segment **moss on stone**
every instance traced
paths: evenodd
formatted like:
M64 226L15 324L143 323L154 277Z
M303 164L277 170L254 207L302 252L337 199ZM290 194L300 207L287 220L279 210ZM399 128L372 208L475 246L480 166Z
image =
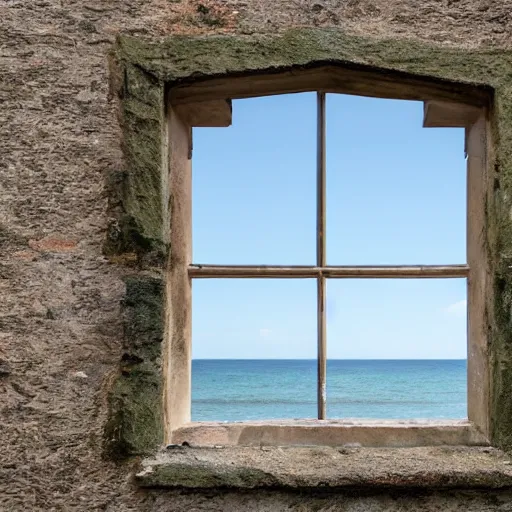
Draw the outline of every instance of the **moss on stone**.
M161 367L161 345L163 337L163 325L164 303L162 279L144 276L135 276L126 278L126 295L123 302L124 318L124 349L119 372L109 396L110 413L105 432L106 450L117 459L132 455L146 455L155 451L163 442L162 382Z
M150 363L136 363L132 365L124 362L121 373L116 380L109 397L109 404L110 412L105 431L105 447L108 454L114 458L119 459L135 455L148 455L153 453L163 444L162 388L160 370Z
M137 226L141 238L148 241L157 247L163 245L163 211L162 202L163 198L162 183L162 158L161 154L162 136L162 114L157 118L157 109L142 102L137 99L128 98L123 101L123 146L126 165L126 178L123 191L123 208L126 215L133 219L133 225Z
M129 63L116 61L111 67L117 75L110 80L117 86L116 95L121 99L120 110L120 120L123 136L124 170L109 180L109 196L117 211L115 223L118 229L110 229L103 251L108 255L132 251L142 255L151 252L162 255L166 255L167 249L164 229L167 191L162 187L163 159L162 147L165 143L162 139L162 132L164 128L164 87L162 82L151 74Z
M487 240L490 254L494 302L493 306L489 311L489 323L488 328L490 345L489 350L491 365L491 421L492 433L491 440L495 445L512 451L512 272L512 204L511 200L512 184L512 67L508 61L509 68L502 78L495 92L493 127L493 141L495 145L494 178L494 189L487 208L487 221L488 227Z
M258 487L272 487L277 485L278 481L272 474L256 468L235 466L231 467L220 465L214 467L206 464L202 465L199 463L195 465L174 463L156 467L152 472L139 479L141 484L146 487L159 486L169 487L202 489L215 488L239 488L248 489Z
M350 36L337 29L318 29L297 28L275 35L239 36L202 36L198 37L180 36L154 41L120 35L117 42L118 57L124 61L132 63L166 82L190 81L200 78L275 70L329 63L349 63L411 73L453 81L486 85L495 85L506 80L512 60L512 52L492 50L470 50L447 48L401 39L378 39Z
M126 293L123 303L124 315L124 357L131 358L135 357L153 363L160 362L161 344L163 339L164 321L164 286L162 277L132 276L125 279Z
M119 115L123 136L124 170L110 176L108 184L111 209L114 213L103 248L106 255L129 255L129 258L115 260L133 264L133 254L139 267L164 267L168 247L165 239L167 190L163 188L163 176L167 171L163 161L164 99L163 83L151 74L131 64L114 60L110 68L115 75L112 79L115 94L120 100ZM117 458L153 453L163 442L163 431L161 349L164 327L163 278L140 275L126 278L126 294L122 305L124 321L124 336L123 353L119 371L109 396L110 413L105 431L105 448L110 455Z
M507 463L509 458L498 450L476 447L361 448L347 450L340 459L340 449L333 447L310 447L306 446L268 447L264 450L259 447L231 446L220 449L201 447L184 447L161 452L154 458L145 461L137 477L139 485L146 487L201 489L216 487L235 487L239 489L261 489L278 488L296 491L327 489L341 491L366 489L371 492L394 489L398 491L438 489L509 489L512 481L512 473Z
M113 220L108 227L106 239L104 243L103 252L107 256L133 252L134 253L144 253L152 250L152 240L145 237L142 233L143 231L137 223L134 217L124 214L117 219Z

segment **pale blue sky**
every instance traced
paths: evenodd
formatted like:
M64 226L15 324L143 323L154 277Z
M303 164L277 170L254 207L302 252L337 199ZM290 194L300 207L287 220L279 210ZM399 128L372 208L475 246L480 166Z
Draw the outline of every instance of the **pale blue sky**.
M421 103L329 94L327 100L327 264L465 264L466 171L463 129L422 129L423 108ZM310 93L234 101L232 127L194 129L193 182L193 259L194 263L231 264L315 264L316 182L316 94ZM408 280L328 280L328 357L365 359L426 358L466 358L466 283L464 279ZM316 280L233 280L211 279L193 281L193 358L316 358Z

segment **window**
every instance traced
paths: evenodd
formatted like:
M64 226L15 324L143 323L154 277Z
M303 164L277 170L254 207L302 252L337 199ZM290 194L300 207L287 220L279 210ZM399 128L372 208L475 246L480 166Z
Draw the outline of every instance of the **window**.
M363 90L367 95L424 100L424 127L462 127L466 129L468 226L467 231L467 263L440 265L342 265L328 264L326 253L326 92L360 93L352 83L325 89L317 86L316 225L316 262L311 265L242 265L198 263L191 261L191 126L227 126L231 121L231 104L223 98L237 98L314 89L309 81L306 88L300 89L293 76L279 80L274 77L269 83L262 79L252 88L249 79L240 77L229 82L184 85L171 92L170 100L173 107L170 111L171 199L171 262L169 280L170 345L167 363L167 416L173 442L189 442L199 444L223 444L298 443L341 444L351 442L374 445L461 444L485 444L488 432L488 381L482 299L486 273L486 255L483 241L487 137L487 124L485 111L459 101L448 101L437 91L429 95L427 86L397 88L392 91L377 80L368 82ZM468 421L411 423L395 422L345 423L341 421L329 421L326 412L326 287L329 280L351 279L417 278L426 279L466 278L468 283ZM322 421L285 422L257 424L190 424L191 332L191 281L209 278L302 278L315 280L317 291L317 418Z

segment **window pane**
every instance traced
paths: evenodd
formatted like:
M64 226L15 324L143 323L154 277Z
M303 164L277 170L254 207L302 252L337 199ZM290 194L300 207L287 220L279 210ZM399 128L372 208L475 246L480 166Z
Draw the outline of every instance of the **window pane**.
M422 128L423 106L421 102L388 100L331 94L327 98L327 260L329 264L442 264L465 263L466 257L466 167L464 153L464 129Z
M466 392L467 375L466 370L466 279L355 279L328 281L327 298L327 338L328 354L327 385L327 413L329 418L463 418L467 417Z
M271 419L276 418L313 418L316 414L316 305L316 280L248 279L212 279L193 281L193 308L192 421Z
M239 100L233 102L233 125L228 128L194 128L193 180L193 261L200 263L247 264L315 264L315 201L316 111L315 94L308 93Z

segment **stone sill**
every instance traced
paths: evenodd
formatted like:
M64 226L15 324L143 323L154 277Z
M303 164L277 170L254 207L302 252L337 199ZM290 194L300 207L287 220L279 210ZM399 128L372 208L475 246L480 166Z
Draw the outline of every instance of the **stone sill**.
M366 447L385 447L396 448L430 446L489 446L488 440L470 420L377 420L359 419L325 420L308 419L310 420L278 420L231 422L194 422L183 425L172 432L172 444L208 447L223 446L327 446L336 447L350 445Z
M235 489L334 490L366 489L372 491L399 489L430 490L451 489L482 490L497 490L512 489L512 461L504 452L488 447L357 448L347 447L228 447L214 448L173 446L159 453L152 459L143 461L143 469L136 476L139 486L146 487L197 489L230 488Z

